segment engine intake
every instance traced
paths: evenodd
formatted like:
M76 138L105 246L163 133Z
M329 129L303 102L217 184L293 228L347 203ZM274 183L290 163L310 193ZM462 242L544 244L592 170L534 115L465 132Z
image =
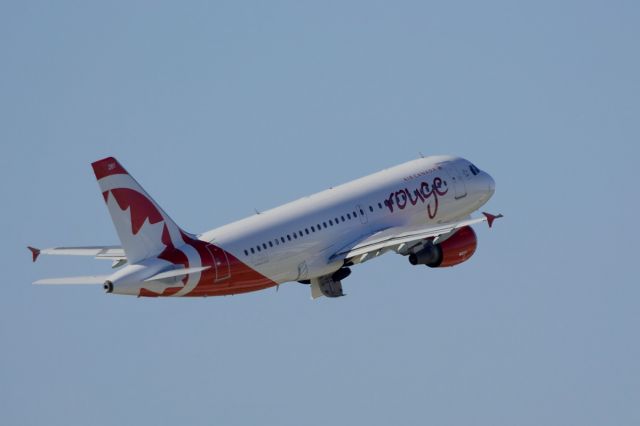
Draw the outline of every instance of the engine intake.
M412 265L423 264L430 267L445 267L457 265L467 260L474 254L477 247L477 238L473 229L467 226L460 229L453 235L443 242L439 244L434 244L430 241L420 250L409 255L409 261Z
M348 277L351 273L351 272L350 268L346 267L344 267L335 272L332 276L333 281L340 281Z

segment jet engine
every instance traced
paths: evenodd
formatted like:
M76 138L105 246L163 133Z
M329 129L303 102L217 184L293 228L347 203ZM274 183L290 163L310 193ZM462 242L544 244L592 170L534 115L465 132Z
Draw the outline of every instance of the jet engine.
M422 264L431 267L445 267L457 265L469 259L474 253L477 247L477 238L474 231L471 227L467 226L460 229L453 235L441 243L434 244L430 240L419 250L409 255L409 262L413 265Z

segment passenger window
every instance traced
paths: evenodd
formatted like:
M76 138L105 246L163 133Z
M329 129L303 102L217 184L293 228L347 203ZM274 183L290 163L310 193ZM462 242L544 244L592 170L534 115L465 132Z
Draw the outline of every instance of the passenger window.
M364 212L363 209L359 209L361 215L364 216Z
M312 232L315 232L315 228L316 227L312 226L311 227Z
M275 241L276 245L279 245L279 240L277 238L273 241Z
M287 233L287 238L290 242L292 240L290 235L288 234Z
M378 205L379 209L382 209L382 205L379 201Z
M248 252L245 248L244 252L245 256L248 256Z
M282 237L281 238L282 243L285 243L285 239L286 238Z
M356 218L357 216L356 211L353 211L353 217Z
M332 226L333 226L333 221L331 220L329 220L329 225Z
M252 247L250 250L253 255L255 252L254 248Z
M305 228L305 232L308 236L309 232L309 229L307 228Z
M299 231L299 236L302 237L303 237L303 232L301 231Z
M339 224L339 221L337 217L335 219L335 223L336 225Z
M261 250L260 246L259 245L256 247L258 252L262 251Z
M351 214L349 213L347 213L347 217L350 221L351 219Z
M327 224L328 223L324 222L323 223L324 228L327 228Z
M375 211L374 210L372 206L369 206L370 213L371 212Z
M294 231L293 236L294 237L292 238L297 239L297 235Z
M272 247L273 247L273 242L271 241L269 241L269 246Z

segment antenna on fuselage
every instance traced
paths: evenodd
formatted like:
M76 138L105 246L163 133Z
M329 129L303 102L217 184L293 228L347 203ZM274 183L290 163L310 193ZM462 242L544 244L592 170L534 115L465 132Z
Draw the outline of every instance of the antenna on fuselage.
M420 152L418 152L421 158L425 158L424 157L423 153L419 151Z
M259 210L255 208L254 209L254 210L257 215L261 214Z

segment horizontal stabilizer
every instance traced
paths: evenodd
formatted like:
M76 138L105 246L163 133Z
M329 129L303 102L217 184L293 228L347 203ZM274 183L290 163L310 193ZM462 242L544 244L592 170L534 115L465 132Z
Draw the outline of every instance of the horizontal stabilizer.
M199 272L201 272L210 268L210 266L203 267L183 268L175 269L159 273L148 278L144 280L146 282L167 279L168 278L178 277Z
M116 246L91 246L87 247L59 247L40 249L33 247L28 247L32 254L32 260L35 262L38 258L40 254L49 255L85 256L92 256L98 259L116 260L117 259L125 259L126 256L122 247Z
M102 284L109 278L108 274L103 276L79 276L75 277L55 278L38 280L33 283L35 285L89 285Z

